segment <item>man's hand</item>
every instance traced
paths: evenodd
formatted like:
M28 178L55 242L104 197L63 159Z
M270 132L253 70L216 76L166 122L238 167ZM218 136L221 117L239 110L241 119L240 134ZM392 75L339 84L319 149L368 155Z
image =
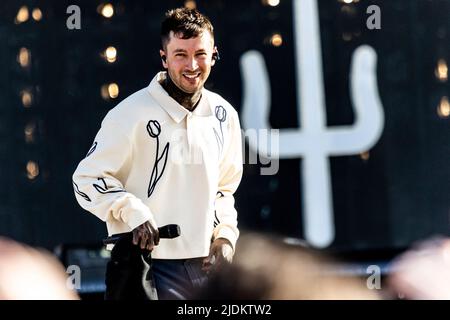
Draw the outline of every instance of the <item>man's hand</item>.
M159 232L157 228L152 225L150 221L148 221L133 229L133 245L139 245L142 250L146 249L152 251L154 247L159 244Z
M220 268L224 263L231 263L233 256L233 249L230 241L224 238L218 238L211 244L209 256L203 260L203 265L202 269L208 273L213 270Z

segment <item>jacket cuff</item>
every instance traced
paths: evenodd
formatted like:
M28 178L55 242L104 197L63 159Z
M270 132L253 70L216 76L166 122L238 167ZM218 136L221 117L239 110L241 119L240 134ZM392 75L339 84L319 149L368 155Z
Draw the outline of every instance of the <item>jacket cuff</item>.
M128 227L132 230L139 226L147 221L151 221L150 222L153 226L157 227L157 226L152 213L150 212L149 208L142 204L141 208L136 208L133 210L127 210L122 214L122 218L124 222L128 225Z
M227 225L223 225L221 226L219 225L214 233L214 240L218 238L224 238L228 240L231 244L234 252L236 244L239 234L239 232L237 229Z

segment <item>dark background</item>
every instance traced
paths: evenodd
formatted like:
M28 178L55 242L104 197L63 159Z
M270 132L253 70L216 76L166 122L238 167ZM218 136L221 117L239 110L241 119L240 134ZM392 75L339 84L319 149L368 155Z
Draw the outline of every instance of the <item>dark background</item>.
M78 163L86 154L105 114L128 95L146 86L161 67L159 56L159 26L165 10L183 5L185 1L109 1L115 6L115 15L107 20L96 11L102 1L22 1L2 0L0 6L0 234L31 244L52 249L59 244L96 244L107 234L103 222L77 206L72 188L71 176ZM449 60L450 1L407 0L361 1L348 5L340 1L320 0L319 7L328 126L351 125L354 120L348 85L351 54L360 44L369 44L376 50L378 57L378 84L385 115L385 128L379 141L370 152L368 160L359 155L330 158L336 233L331 249L341 252L401 249L422 238L432 235L449 233L450 192L450 129L448 117L439 117L437 107L442 97L449 95L449 83L436 79L435 70L439 59ZM292 22L292 1L282 0L276 8L265 5L259 0L234 1L206 0L196 2L198 9L210 17L215 27L216 39L222 59L215 65L207 87L221 94L239 111L241 107L242 88L239 59L246 50L255 49L264 54L271 80L272 102L270 122L273 128L297 128L295 64ZM300 160L280 160L280 170L276 176L260 176L258 165L246 165L244 177L236 196L240 228L272 232L293 237L302 238L302 198ZM372 4L380 5L382 30L366 29L366 8ZM81 8L81 30L68 30L66 8L75 3ZM31 18L17 25L14 21L20 6L41 9L43 16L39 22ZM121 92L116 99L103 99L100 93L102 84L116 82ZM24 69L16 60L21 47L30 49L32 62ZM109 64L100 55L110 44L117 48L118 60ZM32 160L39 166L39 174L31 180L27 175L26 165ZM34 95L30 108L23 107L20 93L27 89ZM283 44L279 47L272 46L268 40L274 32L282 34ZM26 140L24 131L27 126L34 128L32 141Z

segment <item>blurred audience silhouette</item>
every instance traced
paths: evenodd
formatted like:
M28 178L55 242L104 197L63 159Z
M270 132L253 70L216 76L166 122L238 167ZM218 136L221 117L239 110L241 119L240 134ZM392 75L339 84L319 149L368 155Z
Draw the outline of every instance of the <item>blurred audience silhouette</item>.
M364 279L340 274L335 271L339 268L337 263L323 254L299 243L295 244L289 243L278 237L253 233L249 233L241 236L237 246L233 263L212 274L211 279L206 287L197 294L200 299L218 299L307 300L323 299L328 300L340 299L344 300L351 299L379 299L377 290L369 290Z
M389 288L393 294L403 299L426 300L450 300L450 239L443 237L435 237L417 243L410 249L395 259L392 263L392 270L388 279Z
M237 245L233 263L225 265L209 274L211 278L206 287L195 294L195 299L248 300L362 300L383 299L450 299L450 238L438 237L419 242L393 260L390 265L390 272L383 290L372 290L367 287L367 277L360 277L341 271L344 264L298 241L289 241L278 236L256 233L243 233ZM67 275L61 263L50 252L36 249L9 239L0 237L0 300L67 300L79 299L78 294L67 285Z
M67 275L61 263L50 253L43 250L38 250L12 240L0 237L0 300L70 300L79 299L77 293L69 288L66 283L67 279Z

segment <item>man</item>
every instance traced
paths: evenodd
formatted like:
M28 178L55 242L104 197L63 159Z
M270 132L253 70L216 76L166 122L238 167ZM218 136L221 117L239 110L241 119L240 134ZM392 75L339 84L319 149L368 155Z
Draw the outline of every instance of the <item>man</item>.
M239 121L237 113L230 104L218 95L205 89L204 85L212 68L218 59L218 52L214 42L213 28L209 20L196 10L181 8L168 11L161 27L162 48L160 52L163 66L167 71L158 73L147 87L128 97L109 112L103 121L92 147L85 159L81 161L73 176L73 183L76 197L80 205L106 222L109 234L133 231L133 243L143 249L151 251L153 274L159 299L174 299L189 298L189 292L205 280L206 273L226 262L231 262L239 232L233 194L239 185L242 174L242 146ZM179 224L182 236L174 239L159 239L158 226Z

